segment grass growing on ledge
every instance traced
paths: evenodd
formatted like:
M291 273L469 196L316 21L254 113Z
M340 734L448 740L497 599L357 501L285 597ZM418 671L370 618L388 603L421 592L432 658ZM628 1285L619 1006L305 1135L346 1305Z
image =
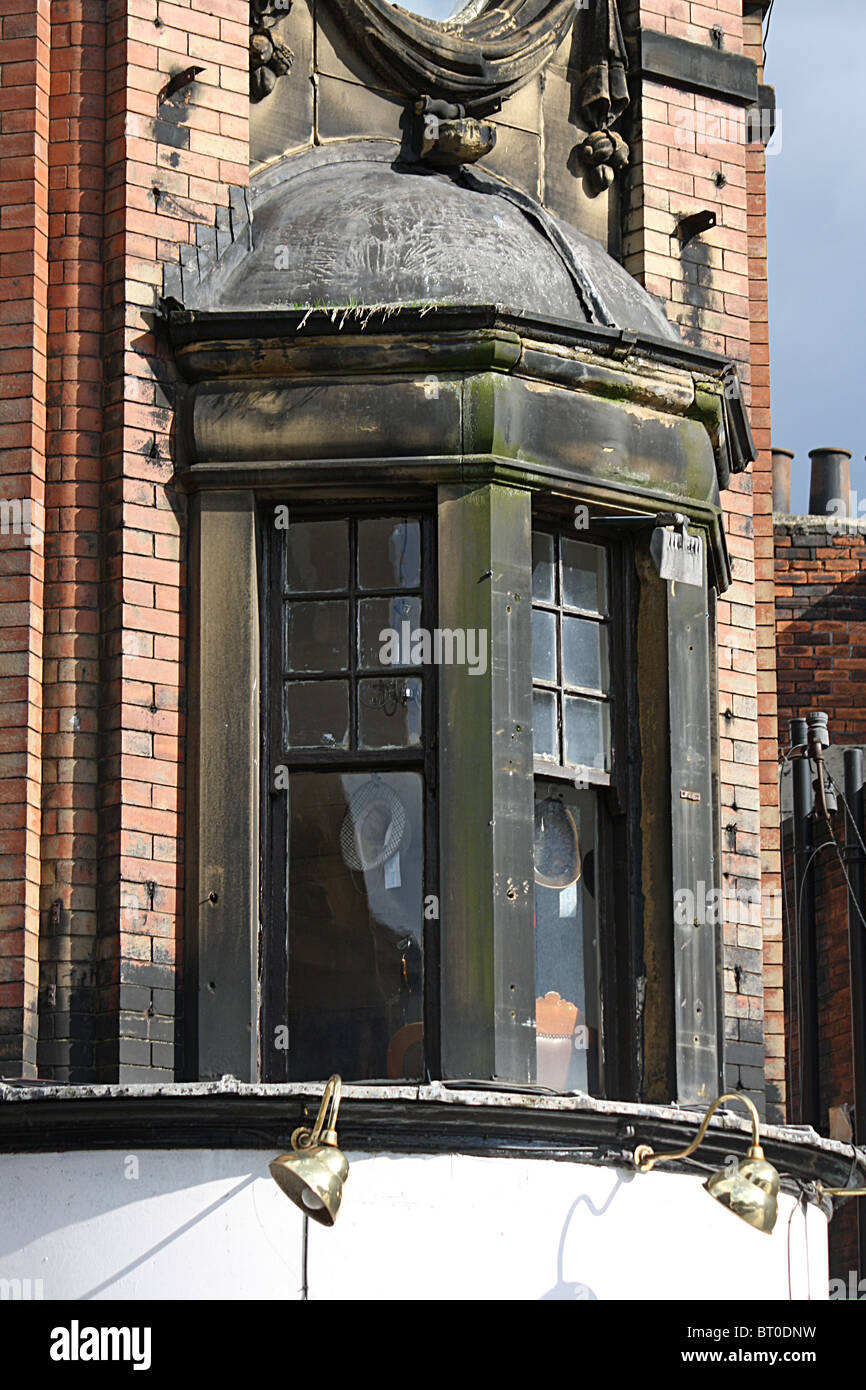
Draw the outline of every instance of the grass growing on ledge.
M294 303L292 308L306 311L297 326L296 331L300 331L314 313L322 313L328 316L333 324L337 322L340 330L349 319L359 321L363 332L371 318L378 315L385 319L405 309L418 309L422 317L427 313L448 302L444 300L435 301L431 300L408 302L365 304L350 298L346 304L330 304L324 301L308 304Z

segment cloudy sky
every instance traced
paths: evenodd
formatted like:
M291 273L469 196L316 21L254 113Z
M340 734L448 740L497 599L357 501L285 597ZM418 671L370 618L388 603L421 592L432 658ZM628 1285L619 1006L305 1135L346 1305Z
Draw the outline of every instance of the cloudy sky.
M808 510L809 449L840 446L852 451L852 484L866 513L866 184L862 172L866 70L866 0L775 0L768 33L766 79L775 86L781 120L767 157L773 441L796 452L792 510Z

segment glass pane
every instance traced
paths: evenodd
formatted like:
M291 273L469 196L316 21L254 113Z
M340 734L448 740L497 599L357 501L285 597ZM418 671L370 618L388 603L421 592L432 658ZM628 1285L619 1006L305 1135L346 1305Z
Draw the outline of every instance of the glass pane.
M413 597L394 596L387 598L362 599L358 604L359 650L359 665L361 669L379 668L390 666L411 665L412 633L420 628L421 614L421 599Z
M297 672L329 671L347 669L349 661L348 641L349 635L349 601L301 601L288 604L286 610L286 650L287 670Z
M543 610L532 609L532 679L557 683L556 615Z
M566 606L607 613L606 553L602 548L581 542L565 539L562 543L562 602Z
M420 525L417 521L390 518L358 521L358 586L366 590L419 587L421 574Z
M534 756L559 760L559 750L558 745L556 695L551 692L534 689L533 694L533 740Z
M609 711L606 703L577 697L564 696L564 737L565 745L564 762L570 766L583 766L608 772L610 765L609 744Z
M565 685L586 687L606 691L608 687L607 632L600 623L577 618L563 617L563 681Z
M555 599L554 546L553 537L544 533L534 532L532 536L532 560L533 568L532 597L536 600L553 603Z
M593 792L579 791L563 783L536 783L535 847L536 1049L538 1083L557 1091L579 1090L598 1095L601 1088L599 959L595 901L596 804Z
M347 748L349 744L349 687L346 681L302 682L286 683L286 745L291 748Z
M286 589L291 592L329 592L348 589L349 575L349 544L348 521L293 522L288 528L286 544Z
M291 1080L323 1080L336 1071L346 1080L380 1080L424 1077L422 1025L423 973L423 779L417 772L351 773L292 773L289 791L289 968L288 1019L289 1073Z
M415 746L421 743L422 723L422 696L420 678L388 677L358 681L358 713L359 747L366 749L379 749Z

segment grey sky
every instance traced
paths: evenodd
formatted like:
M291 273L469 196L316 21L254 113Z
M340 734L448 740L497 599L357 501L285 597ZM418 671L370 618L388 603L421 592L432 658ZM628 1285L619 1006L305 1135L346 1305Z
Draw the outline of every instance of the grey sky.
M767 157L772 412L774 445L796 451L791 509L804 512L808 506L809 449L826 446L852 450L852 486L866 516L866 372L866 254L866 184L862 176L863 94L866 83L866 2L856 0L775 0L767 44L766 80L775 86L781 121Z

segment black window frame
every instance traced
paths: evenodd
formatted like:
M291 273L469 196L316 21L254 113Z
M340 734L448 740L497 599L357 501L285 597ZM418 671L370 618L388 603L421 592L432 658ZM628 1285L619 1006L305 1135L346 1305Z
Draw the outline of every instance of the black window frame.
M401 505L386 497L322 502L278 499L258 507L261 576L261 723L262 737L260 865L260 914L258 1051L260 1080L271 1084L289 1081L291 1038L287 1049L273 1046L276 1029L286 1024L290 964L289 954L288 795L275 787L275 767L286 766L288 773L326 770L335 773L364 771L419 771L423 779L424 859L422 903L432 895L439 902L437 782L438 706L436 667L432 665L423 672L422 733L420 746L390 749L287 749L282 738L282 660L284 595L282 565L285 530L277 525L277 512L287 508L289 522L399 518L418 520L421 528L421 625L431 630L436 626L436 509L414 499ZM439 949L438 917L423 920L423 1043L426 1080L438 1075L440 1054ZM355 728L354 682L362 678L352 657L351 728ZM395 675L419 676L419 668L395 667ZM355 564L355 539L350 540L350 564ZM384 1077L368 1079L395 1085L402 1083ZM355 591L355 570L350 571L350 588Z
M604 547L608 556L610 773L587 781L597 798L598 917L604 1099L640 1100L644 1093L643 1029L645 988L641 808L641 737L638 680L638 615L643 583L636 560L643 539L632 529L593 523L584 530L574 528L575 500L538 493L532 498L530 531L541 530ZM424 775L425 858L424 895L441 903L439 851L439 697L436 667L429 667L425 683L424 737L420 750L299 750L286 758L273 728L280 702L269 697L282 638L280 577L277 565L279 532L274 523L276 506L287 507L291 520L320 520L352 515L356 517L410 516L421 520L424 587L421 624L432 631L438 622L437 566L439 517L435 500L418 496L400 501L384 494L339 500L260 501L257 508L261 593L261 665L260 940L258 967L259 1005L259 1077L264 1081L288 1081L288 1055L269 1046L275 1027L284 1022L288 969L288 879L273 869L286 854L286 795L273 790L272 769L279 762L301 771L326 766L332 771L418 767ZM424 921L424 1025L426 1077L443 1078L442 1031L452 1020L441 972L441 921L433 917ZM533 779L574 781L576 770L532 758ZM531 667L531 635L522 660ZM710 756L717 762L717 743L711 739Z
M546 758L533 757L534 784L545 781L574 785L579 772L596 798L596 922L599 944L602 1084L599 1098L636 1100L640 1097L642 936L641 926L640 743L638 721L637 658L637 610L640 584L636 575L634 538L627 531L604 525L575 528L573 503L537 498L533 504L532 531L582 542L604 549L607 559L608 703L610 711L610 772L559 765ZM557 606L562 612L557 580Z

